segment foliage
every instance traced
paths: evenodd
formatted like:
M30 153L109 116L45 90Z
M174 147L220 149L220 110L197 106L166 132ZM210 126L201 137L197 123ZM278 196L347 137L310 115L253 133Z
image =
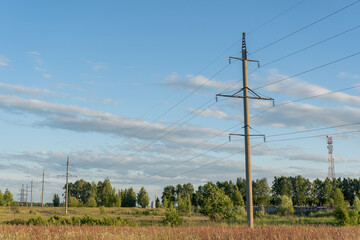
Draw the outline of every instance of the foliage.
M165 217L162 222L164 225L173 226L178 226L182 224L183 220L180 216L179 212L173 207L171 206L168 208L167 209L165 215Z
M280 214L284 216L285 215L289 215L294 213L293 204L291 198L286 195L282 195L281 197L280 195L280 202L278 207L279 211Z
M176 199L175 193L175 189L174 186L170 185L168 186L166 186L163 191L162 196L161 198L164 206L165 206L164 201L165 197L166 198L168 202L167 206L168 205L174 206Z
M334 212L334 216L338 225L344 226L349 224L350 220L349 212L346 208L342 207L337 207Z
M72 196L69 196L68 205L70 207L78 207L79 203L78 199Z
M90 207L96 207L97 205L96 201L94 197L90 197L86 204L85 205L85 206Z
M200 210L203 214L207 215L212 219L213 219L218 216L222 218L226 218L229 206L231 209L233 206L232 202L229 196L226 195L222 189L220 189L215 185L207 184L207 187L203 195L205 196Z
M3 196L3 201L5 206L9 206L13 205L14 199L13 201L13 196L9 190L7 189L6 189Z
M178 200L178 208L180 212L188 215L189 217L191 214L191 205L192 207L191 203L190 194L185 195L187 196L180 196Z
M260 210L261 211L255 211L254 213L254 217L257 218L261 218L259 219L265 218L267 214L264 207L262 206Z
M340 188L336 188L333 193L332 196L332 198L334 202L334 207L337 208L342 208L346 209L348 206L348 202L345 201L344 196Z
M102 206L99 208L100 212L101 215L105 215L106 214L106 210L104 206Z
M156 208L160 208L161 204L159 199L157 196L155 203Z
M59 207L60 205L60 198L58 194L54 194L53 199L53 203L54 207Z
M270 188L268 185L266 178L262 178L264 179L256 179L256 180L252 182L253 192L253 199L254 205L260 206L263 205L268 205L270 202Z
M231 200L232 200L234 206L244 206L244 201L242 196L239 190L238 189L237 185L235 185L235 188L231 196Z
M137 202L142 208L146 208L149 204L150 200L149 199L148 193L146 191L144 187L142 187L139 192L137 196Z
M133 189L134 188L128 188L130 189L121 190L121 199L122 199L121 203L121 207L135 207L137 199L136 194Z
M356 211L360 212L360 201L358 197L359 196L355 196L353 203L353 207Z

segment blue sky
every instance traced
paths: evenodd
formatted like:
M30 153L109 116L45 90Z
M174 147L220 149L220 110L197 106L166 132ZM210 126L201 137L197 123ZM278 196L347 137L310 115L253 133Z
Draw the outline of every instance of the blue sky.
M256 64L249 63L249 85L260 94L274 98L276 106L271 109L271 102L251 101L252 132L268 135L266 144L260 139L253 138L253 179L267 177L270 184L274 176L283 175L292 176L300 174L311 179L327 177L327 159L326 134L334 134L335 173L337 177L359 177L359 133L360 125L360 104L359 87L301 101L297 100L352 87L359 83L360 75L359 67L360 5L357 1L305 1L253 1L249 2L231 1L51 1L15 1L4 3L0 10L1 30L0 61L0 127L3 142L0 146L0 178L3 183L1 189L9 188L13 193L19 193L22 184L29 184L32 179L40 183L43 169L46 175L46 200L51 201L53 193L61 193L64 179L66 157L70 155L72 182L81 177L88 181L98 181L108 177L116 188L134 187L137 192L144 185L152 197L159 196L165 185L192 182L195 186L211 181L233 180L244 175L243 139L236 137L228 143L228 133L242 133L242 101L238 99L224 99L215 103L215 94L225 92L234 92L241 87L241 62L228 63L228 56L240 56L242 32L246 32L249 58L259 60L263 67L257 69ZM332 126L340 127L288 135L272 136L277 134L322 128ZM34 201L40 201L41 184L35 184ZM296 76L272 85L263 86L292 76ZM290 54L292 55L275 62L271 62Z

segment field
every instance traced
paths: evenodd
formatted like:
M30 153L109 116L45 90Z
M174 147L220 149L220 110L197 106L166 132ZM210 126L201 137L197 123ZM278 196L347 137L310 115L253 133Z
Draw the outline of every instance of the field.
M164 209L156 209L156 210L133 208L107 208L102 211L98 208L70 208L67 218L76 217L81 217L86 214L96 218L101 218L106 217L113 218L121 216L122 219L132 224L128 226L93 226L83 225L79 226L65 225L49 225L49 224L37 226L29 225L15 225L5 224L5 222L15 219L20 219L27 220L36 217L47 219L54 215L58 216L65 217L63 208L31 208L20 207L10 209L3 207L0 210L0 239L360 239L360 227L340 227L334 226L335 222L330 213L322 213L303 215L297 215L289 217L283 217L276 215L268 215L263 218L255 218L255 229L248 229L245 218L237 221L224 221L216 222L210 221L208 217L198 214L191 216L182 216L184 221L182 226L176 227L162 226L161 222L165 213Z

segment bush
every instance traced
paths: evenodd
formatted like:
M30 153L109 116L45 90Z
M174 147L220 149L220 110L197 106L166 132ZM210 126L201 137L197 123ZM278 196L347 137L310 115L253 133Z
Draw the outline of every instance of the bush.
M27 223L24 219L14 218L16 219L9 220L4 222L5 224L18 225L25 225Z
M359 212L360 210L360 201L358 197L356 195L353 202L353 207L355 210Z
M294 212L292 200L288 196L284 195L283 194L280 198L280 202L278 210L279 210L279 212L282 216L289 215L293 214Z
M28 225L46 225L47 223L47 221L40 216L34 218L30 218L27 222Z
M98 220L89 215L85 214L87 215L84 215L81 219L81 221L80 219L82 225L96 225L98 222Z
M81 224L81 218L74 216L71 218L72 224L74 226L80 226Z
M244 207L239 206L235 206L233 207L227 207L223 213L224 214L217 214L212 218L211 219L215 221L219 221L222 218L230 220L239 220L245 217L246 217L247 214Z
M181 218L180 217L179 213L175 208L171 207L166 210L165 217L162 222L163 222L164 225L173 226L178 226L182 224L183 219Z
M106 213L105 207L103 206L102 206L99 208L100 212L101 215L105 215Z
M72 222L71 220L65 217L57 216L59 215L55 215L51 217L50 217L47 222L48 224L53 225L62 225L71 224Z
M90 197L85 205L88 207L96 207L97 205L96 201L94 197Z
M265 210L264 207L263 208L262 206L260 211L255 211L254 216L256 218L261 218L259 219L264 218L267 216L265 215L267 215Z
M349 213L349 224L352 225L357 225L359 220L359 214L357 210L353 209L354 210L350 210Z
M350 223L350 219L349 212L346 208L342 207L337 207L334 212L334 216L338 225L343 226L348 225Z

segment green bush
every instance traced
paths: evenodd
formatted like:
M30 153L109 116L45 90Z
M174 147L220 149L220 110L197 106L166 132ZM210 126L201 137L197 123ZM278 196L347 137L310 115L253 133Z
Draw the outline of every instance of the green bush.
M81 224L81 218L74 216L71 218L72 224L74 226L80 226Z
M279 201L280 199L279 203L280 201L278 208L279 213L283 216L288 215L290 215L294 213L293 204L291 198L285 195L281 195Z
M350 219L349 212L345 207L337 207L334 212L334 216L338 225L343 226L348 225L350 223Z
M106 210L104 206L102 206L99 208L100 212L101 215L105 215L106 214Z
M96 225L98 223L98 219L94 218L91 216L86 214L86 215L83 216L80 221L81 221L81 225Z
M265 215L267 215L265 210L264 207L263 208L262 206L260 211L255 211L254 213L254 217L256 218L261 218L259 219L264 218L267 216Z
M34 218L30 218L27 222L28 225L46 225L47 223L47 221L40 216Z
M26 220L18 218L14 218L16 219L9 220L4 222L5 224L16 225L25 225L27 223Z
M164 225L173 226L178 226L182 224L183 219L181 218L180 217L179 213L175 208L171 207L166 210L165 217L162 222Z
M51 216L48 220L47 223L50 225L63 225L72 224L72 221L69 219L65 217L57 216L59 215L53 215L55 216Z

